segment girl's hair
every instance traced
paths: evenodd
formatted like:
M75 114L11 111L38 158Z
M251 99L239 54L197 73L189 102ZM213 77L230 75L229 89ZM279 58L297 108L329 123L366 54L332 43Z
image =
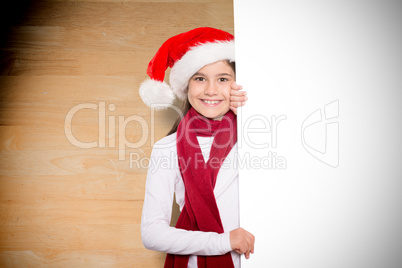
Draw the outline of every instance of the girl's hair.
M181 114L179 115L170 131L168 132L167 136L176 132L182 118L181 116L182 115L183 117L185 116L192 106L191 105L188 99L189 98L186 98L182 105L181 110ZM236 73L235 62L232 62L228 60L223 61L228 64L232 69L234 72L235 73ZM187 89L188 91L188 88Z

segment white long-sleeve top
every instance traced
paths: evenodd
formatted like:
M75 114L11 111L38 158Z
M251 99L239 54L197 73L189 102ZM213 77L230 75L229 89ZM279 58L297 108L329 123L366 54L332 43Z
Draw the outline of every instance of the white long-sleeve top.
M149 249L173 254L190 255L188 267L193 268L197 267L197 255L222 255L230 251L235 267L240 268L240 255L231 250L229 232L239 227L238 181L237 156L237 143L232 149L226 158L217 176L214 192L224 230L223 234L211 232L193 231L184 230L169 226L171 220L172 206L174 193L181 212L185 203L185 189L178 165L176 143L176 132L160 140L154 145L151 156L146 183L146 189L141 222L141 235L144 246ZM213 138L209 137L197 137L205 160L208 160Z

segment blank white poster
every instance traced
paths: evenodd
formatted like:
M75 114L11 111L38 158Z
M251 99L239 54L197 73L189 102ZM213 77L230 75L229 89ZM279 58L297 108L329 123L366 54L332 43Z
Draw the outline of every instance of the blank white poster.
M402 1L304 1L234 0L237 82L247 91L249 99L246 104L238 113L241 226L256 236L255 251L249 260L242 259L242 268L254 267L287 268L355 268L402 267L402 55Z

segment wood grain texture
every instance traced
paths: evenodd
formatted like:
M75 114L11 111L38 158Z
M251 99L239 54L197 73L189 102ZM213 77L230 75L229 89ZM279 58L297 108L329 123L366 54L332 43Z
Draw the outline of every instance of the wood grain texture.
M144 251L136 249L126 250L121 249L117 250L66 250L51 249L47 250L21 251L0 251L0 259L3 265L7 267L90 267L143 267L162 267L164 262L165 254L148 250Z
M140 235L140 225L148 162L153 144L166 135L178 114L173 110L153 112L143 104L138 95L138 87L145 78L147 64L162 43L171 36L201 26L216 27L233 33L233 3L228 0L164 0L40 0L8 10L12 15L0 32L0 175L0 267L162 267L166 254L148 250L143 247ZM85 149L82 145L93 144Z

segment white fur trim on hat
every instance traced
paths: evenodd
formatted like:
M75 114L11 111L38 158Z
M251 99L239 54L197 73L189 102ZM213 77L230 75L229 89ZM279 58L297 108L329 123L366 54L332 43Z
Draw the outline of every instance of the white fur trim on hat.
M150 107L154 107L156 109L166 109L172 105L175 98L173 91L167 83L149 79L147 79L140 85L139 92L140 95L145 104Z
M187 88L190 78L203 67L212 63L223 60L235 61L235 56L234 41L221 41L223 42L206 43L193 47L175 63L170 72L170 85L176 95L183 100L187 97Z

